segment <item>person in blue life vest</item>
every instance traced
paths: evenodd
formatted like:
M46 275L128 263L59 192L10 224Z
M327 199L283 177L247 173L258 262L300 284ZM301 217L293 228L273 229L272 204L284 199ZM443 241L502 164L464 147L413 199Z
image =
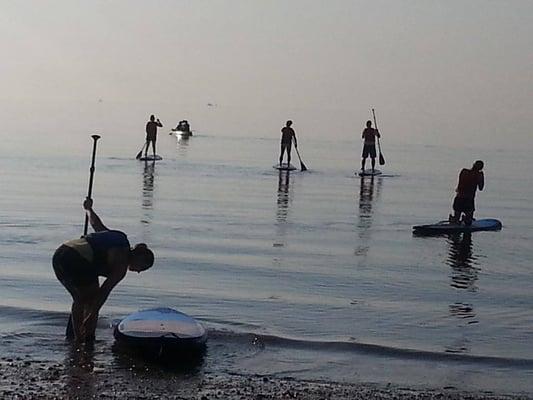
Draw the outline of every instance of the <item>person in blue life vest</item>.
M290 165L291 159L291 153L292 141L294 140L295 147L297 147L297 141L296 137L295 132L291 126L293 122L289 119L286 123L286 126L281 129L282 134L281 141L281 151L279 159L279 165L282 166L283 157L286 150L287 154L287 165Z
M56 277L71 295L73 300L71 311L71 321L74 340L81 343L94 340L99 311L113 289L126 275L128 271L140 272L148 269L154 264L154 253L143 243L137 244L132 248L125 233L107 228L92 208L93 203L91 199L86 199L83 204L94 232L80 238L67 241L60 246L53 255L52 264ZM99 283L99 277L105 278L102 284Z
M364 140L362 155L361 173L365 170L366 159L370 156L371 160L372 172L376 171L375 170L376 148L376 137L379 138L381 137L379 131L376 129L372 128L372 123L369 119L366 123L366 127L362 133L362 137Z

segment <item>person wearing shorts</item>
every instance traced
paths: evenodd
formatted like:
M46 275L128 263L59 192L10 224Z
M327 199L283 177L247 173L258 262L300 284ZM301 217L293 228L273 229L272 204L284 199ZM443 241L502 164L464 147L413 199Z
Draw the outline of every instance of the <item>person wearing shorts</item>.
M467 226L471 225L474 219L475 203L475 195L478 188L481 192L484 187L484 175L482 171L484 164L482 160L477 160L471 169L462 169L459 175L458 184L456 190L456 194L452 206L454 214L449 216L449 221L452 223L459 224L462 220Z
M154 115L151 115L149 120L146 125L146 138L145 153L145 157L147 157L147 153L151 142L152 145L153 155L155 159L156 153L156 145L157 131L158 127L163 127L163 126L159 119L156 120Z
M362 133L362 137L364 140L362 155L361 173L365 170L366 159L370 156L371 160L372 170L373 173L375 169L376 149L376 137L380 138L380 132L376 129L372 128L372 123L369 119L366 124L366 127Z
M285 151L287 153L287 164L290 165L291 159L291 153L292 141L294 140L295 147L297 147L297 142L294 130L291 127L293 121L290 120L286 122L286 126L281 129L282 134L281 141L281 153L279 159L279 163L281 167Z
M73 300L71 311L71 319L72 333L67 328L67 337L71 336L78 342L84 342L94 339L99 310L100 310L112 290L125 276L128 270L138 272L144 271L152 266L154 261L154 254L144 243L138 244L131 248L126 234L120 231L108 229L93 210L91 199L86 199L83 204L95 232L78 239L70 240L64 243L55 251L52 261L53 269L57 278L69 293ZM102 284L99 283L99 277L105 278Z

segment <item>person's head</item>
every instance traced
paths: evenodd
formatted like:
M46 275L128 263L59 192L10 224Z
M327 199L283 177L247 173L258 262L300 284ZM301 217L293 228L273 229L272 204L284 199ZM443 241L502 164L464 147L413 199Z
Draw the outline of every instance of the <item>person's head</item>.
M151 121L155 121L155 116L153 115L151 115L150 118Z
M293 120L289 120L286 122L286 126L289 127L291 126L293 122L291 121Z
M154 255L152 251L144 243L140 243L135 245L130 254L129 270L132 271L139 272L144 271L148 269L153 266L154 260Z
M372 121L368 120L366 123L366 125L369 129L372 125Z
M477 160L473 165L472 169L477 171L481 171L483 169L484 165L483 161L479 160Z

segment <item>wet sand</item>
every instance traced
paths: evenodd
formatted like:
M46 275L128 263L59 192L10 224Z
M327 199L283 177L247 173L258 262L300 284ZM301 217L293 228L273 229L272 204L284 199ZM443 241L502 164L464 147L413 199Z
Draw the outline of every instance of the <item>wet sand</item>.
M169 370L132 364L121 368L110 366L98 366L79 359L64 363L50 362L33 359L29 355L14 358L4 357L0 359L0 398L5 399L176 399L191 399L199 400L222 399L240 400L249 399L259 400L264 399L458 399L527 399L532 397L517 395L496 395L492 393L470 393L449 389L429 389L398 387L390 385L329 383L317 381L286 379L277 377L247 376L191 370L187 371Z

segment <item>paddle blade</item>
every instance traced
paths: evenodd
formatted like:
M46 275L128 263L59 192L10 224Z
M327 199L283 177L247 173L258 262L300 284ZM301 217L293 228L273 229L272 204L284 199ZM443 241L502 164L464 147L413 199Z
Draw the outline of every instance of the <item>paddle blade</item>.
M307 169L307 168L301 160L300 161L301 167L301 171L306 171Z
M142 155L142 151L143 150L139 151L137 155L136 154L136 159L140 159Z
M379 164L381 165L385 165L385 160L383 155L380 151L379 156Z

